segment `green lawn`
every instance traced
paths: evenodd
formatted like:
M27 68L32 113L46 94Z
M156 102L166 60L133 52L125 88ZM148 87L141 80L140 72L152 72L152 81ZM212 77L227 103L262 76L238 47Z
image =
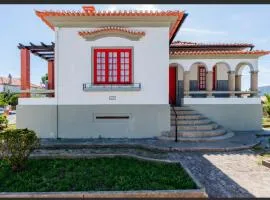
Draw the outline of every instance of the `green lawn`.
M270 118L264 117L263 116L262 124L264 128L270 128Z
M116 157L114 158L77 159L49 159L37 160L33 159L29 160L26 169L21 172L12 172L8 166L7 167L3 161L0 161L0 192L37 192L60 191L106 191L121 190L125 191L130 190L160 190L183 189L195 189L196 185L184 170L177 164L171 164L143 161L131 158Z

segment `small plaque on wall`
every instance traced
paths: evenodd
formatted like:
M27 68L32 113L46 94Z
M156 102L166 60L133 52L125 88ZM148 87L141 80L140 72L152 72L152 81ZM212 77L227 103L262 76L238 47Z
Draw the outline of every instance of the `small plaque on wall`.
M109 96L109 100L116 100L116 96Z

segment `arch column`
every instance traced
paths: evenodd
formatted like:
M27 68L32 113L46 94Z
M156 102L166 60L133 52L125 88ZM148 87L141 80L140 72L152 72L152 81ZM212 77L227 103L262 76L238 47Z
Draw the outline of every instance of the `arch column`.
M251 71L251 77L250 75L251 79L251 91L253 91L257 92L258 90L258 71ZM250 95L253 96L257 96L257 94L252 94L254 95Z
M241 91L241 77L243 76L239 75L235 75L235 90L237 91Z
M190 83L190 71L184 71L184 77L183 75L184 85L184 95L185 97L189 97Z
M208 92L207 97L214 97L212 96L213 82L213 73L212 71L208 71L206 74L206 89Z
M230 97L235 97L235 92L234 94L235 90L235 71L228 71L228 86L230 93Z

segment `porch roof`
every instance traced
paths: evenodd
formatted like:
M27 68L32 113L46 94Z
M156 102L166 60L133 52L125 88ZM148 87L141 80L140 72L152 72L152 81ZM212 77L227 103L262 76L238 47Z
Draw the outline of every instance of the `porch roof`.
M180 49L197 50L207 50L205 51L214 50L243 50L247 48L250 48L251 51L254 47L254 45L250 43L203 43L191 42L179 41L175 41L171 43L170 48L176 49Z
M194 51L184 50L170 50L170 56L190 56L207 55L254 55L258 57L261 56L265 55L270 54L270 51L259 50L249 51L240 51L226 50L204 51L198 50Z

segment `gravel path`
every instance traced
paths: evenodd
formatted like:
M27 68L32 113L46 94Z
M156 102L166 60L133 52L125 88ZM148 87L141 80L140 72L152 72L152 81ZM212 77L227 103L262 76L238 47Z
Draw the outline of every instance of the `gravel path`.
M180 161L184 166L188 167L191 172L201 183L205 187L209 197L221 197L225 198L232 197L270 197L270 169L258 164L258 158L256 154L250 150L245 150L245 151L221 153L170 153L169 155L170 159Z

